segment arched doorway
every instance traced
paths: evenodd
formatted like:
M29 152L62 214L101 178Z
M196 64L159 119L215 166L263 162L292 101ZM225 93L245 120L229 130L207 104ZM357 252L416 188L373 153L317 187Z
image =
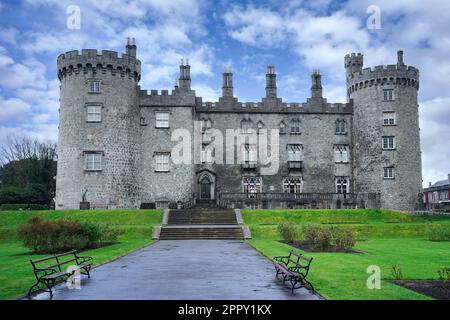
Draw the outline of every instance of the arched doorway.
M211 184L212 184L211 180L208 175L204 175L200 180L199 182L200 184L200 199L211 199Z

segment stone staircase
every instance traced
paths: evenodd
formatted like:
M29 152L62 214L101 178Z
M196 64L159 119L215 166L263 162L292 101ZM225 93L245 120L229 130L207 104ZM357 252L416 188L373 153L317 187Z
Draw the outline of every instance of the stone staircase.
M237 222L234 210L230 209L222 209L208 203L207 205L202 203L191 209L174 210L170 210L169 215L168 224L162 227L159 237L160 240L175 240L198 239L212 239L243 240L244 238L242 227Z

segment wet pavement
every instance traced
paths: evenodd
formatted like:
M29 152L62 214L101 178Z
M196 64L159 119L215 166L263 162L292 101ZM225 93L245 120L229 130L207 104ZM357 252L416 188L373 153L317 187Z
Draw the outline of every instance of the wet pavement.
M108 300L112 299L123 300L129 299L170 300L174 299L187 300L208 300L212 299L229 300L249 299L262 300L291 300L320 299L304 288L296 290L292 295L289 287L276 278L272 263L243 241L229 240L164 240L129 254L116 260L91 270L91 278L83 277L81 283L81 289L68 289L64 284L54 287L54 300L91 300L95 299ZM38 294L34 299L49 299L49 293Z

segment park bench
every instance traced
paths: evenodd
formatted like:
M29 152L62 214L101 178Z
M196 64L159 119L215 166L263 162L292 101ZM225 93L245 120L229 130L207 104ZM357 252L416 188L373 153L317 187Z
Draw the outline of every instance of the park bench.
M77 251L73 250L68 252L54 255L34 260L30 260L37 282L32 286L28 292L28 296L29 300L34 290L35 291L40 291L49 292L51 298L53 295L52 288L58 283L63 280L67 280L71 276L75 274L75 270L70 270L66 269L71 266L77 266L79 269L81 274L84 274L90 277L90 270L93 264L92 257L86 257L78 256Z
M301 254L295 253L292 249L287 256L279 256L273 258L277 279L280 274L283 278L283 285L287 280L290 283L292 292L296 289L303 287L307 284L311 289L314 293L314 288L312 284L306 279L308 275L311 263L313 258L308 258Z

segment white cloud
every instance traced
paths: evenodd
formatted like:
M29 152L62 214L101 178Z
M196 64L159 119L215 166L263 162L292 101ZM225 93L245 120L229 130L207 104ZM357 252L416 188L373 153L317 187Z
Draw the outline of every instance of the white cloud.
M26 120L29 116L31 111L31 107L27 103L22 100L15 98L8 99L4 99L0 96L0 125L8 125L14 123L27 121Z

